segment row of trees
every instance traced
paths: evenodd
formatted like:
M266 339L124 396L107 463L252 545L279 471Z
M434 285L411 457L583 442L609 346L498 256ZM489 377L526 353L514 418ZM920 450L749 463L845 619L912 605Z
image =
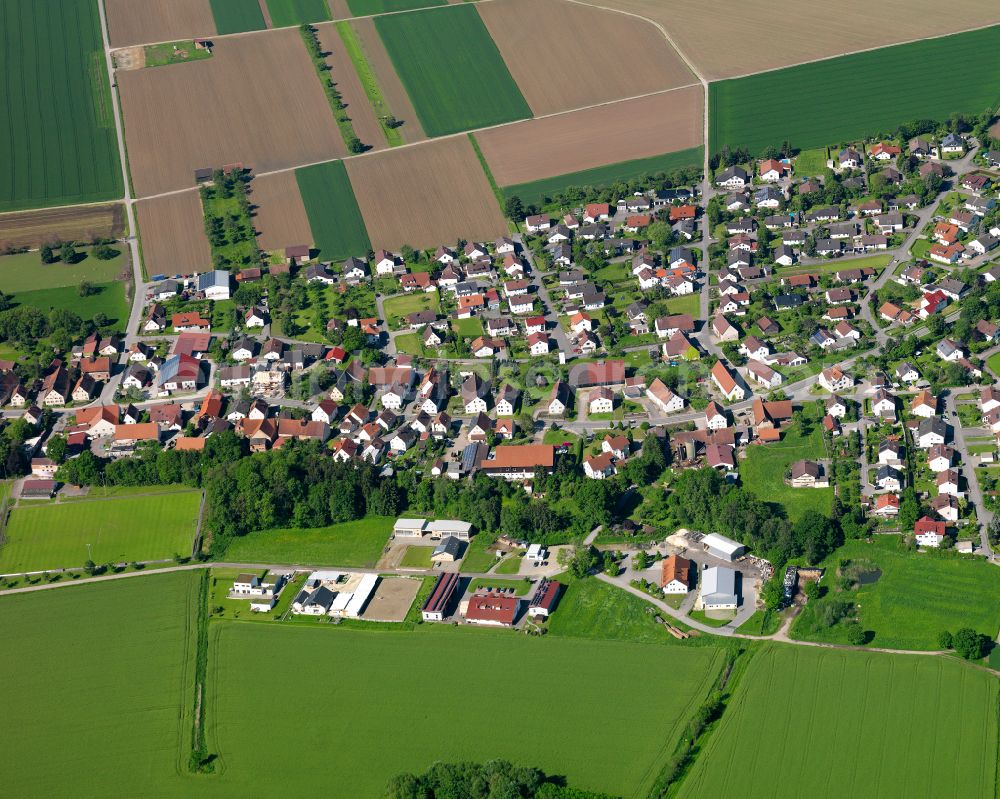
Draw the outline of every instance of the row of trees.
M494 760L484 763L467 762L449 763L438 762L422 775L401 774L391 780L384 794L385 799L612 799L610 795L574 789L550 778L537 768L518 766L504 760Z

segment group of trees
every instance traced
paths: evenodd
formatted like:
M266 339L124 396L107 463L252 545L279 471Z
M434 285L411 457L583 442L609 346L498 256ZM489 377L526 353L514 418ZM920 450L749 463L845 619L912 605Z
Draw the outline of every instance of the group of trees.
M398 775L391 780L384 794L385 799L612 799L608 795L573 789L550 779L538 768L517 766L505 760L493 760L485 763L464 762L454 763L437 762L422 775L406 774Z
M952 649L961 657L968 660L979 660L988 654L993 645L993 641L989 636L979 633L967 626L958 630L953 634L948 631L943 631L939 636L938 642L942 649Z

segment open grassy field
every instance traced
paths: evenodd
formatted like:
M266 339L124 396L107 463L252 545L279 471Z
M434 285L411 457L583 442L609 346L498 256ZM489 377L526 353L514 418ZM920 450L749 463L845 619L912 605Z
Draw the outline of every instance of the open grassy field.
M326 0L266 0L267 7L274 27L278 28L303 24L321 22L331 19L330 12Z
M531 581L526 579L508 579L489 577L483 577L472 580L468 587L467 591L477 591L481 589L513 590L516 596L526 596L531 589L532 585Z
M997 698L1000 681L946 658L929 658L773 646L755 653L717 729L711 735L679 790L678 797L735 796L802 797L885 796L994 798L997 755Z
M814 510L825 515L830 514L834 493L834 488L792 488L784 483L784 473L792 462L802 459L816 459L824 457L824 447L821 427L813 420L809 435L803 436L799 427L790 427L780 442L749 448L747 458L739 463L740 476L744 486L764 501L782 506L789 519L794 522L807 510Z
M879 271L883 270L893 258L888 255L875 255L856 258L839 259L788 269L778 269L780 275L785 276L801 274L811 274L820 275L850 269L872 268Z
M64 309L69 310L86 320L93 319L100 313L107 317L109 324L123 326L127 322L129 311L124 285L121 281L94 283L95 293L85 297L81 297L77 286L67 286L20 292L14 293L14 304L19 305L31 306L45 312L55 309Z
M217 32L209 0L106 0L110 44L115 48L154 42L190 39L197 36L207 37Z
M139 201L136 205L137 222L141 239L143 261L148 276L156 274L189 274L196 271L203 271L212 266L210 246L205 231L201 200L196 190Z
M374 566L387 542L395 520L387 517L368 517L360 520L332 525L322 528L297 528L277 529L255 532L233 540L226 551L226 557L233 561L282 563L370 568Z
M676 169L701 166L703 159L703 148L699 146L677 152L605 165L543 179L507 186L502 190L506 198L517 196L525 203L541 206L570 187L582 187L603 188L618 182L624 182L660 172L668 172Z
M802 151L794 160L794 170L797 177L812 177L821 176L825 173L827 157L827 149L823 147L816 148Z
M4 77L0 86L0 211L64 204L96 202L121 197L123 188L108 77L104 57L97 4L88 0L49 0L43 3L27 3L16 0L0 0L0 51L4 56Z
M226 768L220 780L227 790L271 794L290 784L324 784L324 793L334 799L380 797L389 778L402 771L422 772L435 761L485 760L498 757L536 765L548 773L564 775L572 785L628 797L643 796L675 743L686 719L718 672L721 656L715 648L657 647L631 643L546 638L536 639L489 631L427 626L417 633L316 629L311 626L213 623L207 720L210 737ZM595 725L593 703L580 700L610 675L657 674L658 691L624 690L616 699L615 710ZM285 711L288 707L309 707L310 719L335 718L360 724L366 734L344 736L334 748L313 724L312 735L302 735L303 716ZM484 690L485 664L500 664L512 673L527 674L545 688L541 695L515 690ZM263 650L286 653L269 664L268 690L264 691L244 666ZM559 733L542 748L517 720L539 715ZM302 663L322 663L338 676L318 692L313 681L300 679ZM249 705L272 726L265 745L245 717ZM437 680L427 678L447 665L453 690L442 692Z
M194 169L240 162L260 174L342 156L347 151L298 30L290 28L261 34L217 39L212 58L167 68L118 72L130 164L136 193L139 198L194 186ZM192 108L206 109L203 113L191 113Z
M412 545L407 547L399 564L401 568L428 569L432 568L432 560L433 548L428 546L420 546Z
M53 244L66 241L89 242L98 238L117 239L124 234L126 222L123 204L110 204L55 208L16 213L0 214L0 250L8 248L35 248L45 243Z
M364 16L392 12L403 11L445 5L448 0L347 0L350 11L357 16Z
M266 29L266 24L258 0L209 0L216 25L218 33L227 34Z
M697 80L656 27L639 18L559 0L496 0L476 6L518 86L535 115L549 114L629 97L634 97L693 83ZM643 68L637 70L629 58L613 59L595 58L594 53L628 53L642 53Z
M949 73L957 52L976 64L988 60L1000 45L1000 26L937 39L922 41L710 84L710 150L717 153L723 145L747 147L754 155L767 146L789 140L795 147L810 148L859 138L896 128L899 124L917 119L945 119L955 112L977 113L1000 102L1000 68L985 69L976 81L954 81ZM859 84L852 78L862 74L879 75L878 80Z
M413 292L392 297L385 300L384 307L387 318L397 317L402 318L409 314L417 311L428 310L440 311L438 291L428 292L419 292Z
M147 795L154 784L158 795L184 796L187 781L177 775L186 764L191 731L194 678L194 614L197 606L198 578L189 572L127 579L0 598L0 636L19 645L2 648L0 663L4 676L4 717L19 733L7 736L0 759L6 791L13 795L99 797L107 794L107 785L92 774L115 772L115 792L133 796Z
M916 553L901 550L898 536L877 536L872 545L859 541L849 541L829 557L824 565L828 570L822 581L829 589L828 598L848 599L856 605L861 627L875 634L871 644L877 647L932 650L938 648L937 638L940 632L969 626L995 639L1000 628L1000 576L985 560L945 557L930 553ZM881 577L875 583L860 586L856 591L836 591L836 571L842 559L871 561L882 571ZM814 611L807 605L793 625L792 634L796 639L847 643L847 630L842 624L826 629L813 630Z
M190 555L196 529L200 500L200 492L191 491L185 493L157 494L62 504L25 506L12 509L5 532L6 541L0 549L0 571L9 573L83 566L89 558L97 564L167 559L177 554Z
M425 132L431 137L531 117L531 110L520 91L475 7L470 4L433 9L422 12L375 17L375 26L412 101Z
M352 255L362 257L371 249L371 242L343 161L334 161L295 170L295 175L312 233L312 240L324 260L343 260Z
M106 283L120 277L125 267L124 247L114 247L120 252L115 258L103 261L93 257L88 249L78 249L78 253L84 257L76 263L70 264L59 262L52 264L43 264L37 251L0 257L0 291L12 293L67 286L77 286L83 281Z
M250 186L250 199L254 209L254 225L257 232L258 246L265 251L283 251L286 246L312 243L312 232L294 171L287 171L254 178Z

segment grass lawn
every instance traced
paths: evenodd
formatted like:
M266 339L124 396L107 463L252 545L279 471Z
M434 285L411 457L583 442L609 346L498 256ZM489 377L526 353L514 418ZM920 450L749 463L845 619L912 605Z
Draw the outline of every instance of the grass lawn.
M266 24L258 0L209 0L218 34L227 34L266 29Z
M274 27L286 27L309 23L323 22L331 19L329 8L325 0L266 0L267 5Z
M111 500L17 507L11 511L5 533L7 541L0 549L0 571L9 573L83 566L89 558L97 564L167 559L177 554L190 555L197 523L201 494L196 491L181 493L126 497Z
M739 463L740 476L744 486L765 501L781 505L790 520L794 522L808 510L815 510L825 515L830 515L834 493L834 488L792 488L784 483L784 474L790 464L801 459L816 459L825 457L821 426L814 420L810 435L803 437L798 426L789 427L782 441L748 448L748 457Z
M883 48L734 79L712 82L709 89L710 151L719 152L723 145L746 147L752 154L790 139L797 147L810 148L841 141L855 140L876 132L894 129L901 123L915 119L946 119L955 112L976 113L994 104L1000 95L1000 70L989 70L977 81L957 83L948 76L957 51L974 63L995 53L1000 46L1000 27L990 28ZM861 87L854 85L853 77L864 74L878 74L881 80ZM887 85L899 88L887 94L882 87Z
M473 339L484 334L483 322L478 317L471 317L466 319L455 319L451 321L451 326L454 333L460 336Z
M178 776L178 770L187 768L194 700L194 612L197 607L198 575L193 573L153 575L0 598L0 636L19 645L2 648L0 666L4 675L4 711L7 722L22 731L5 742L2 758L5 789L12 797L34 795L92 797L107 795L107 786L80 773L81 761L98 771L114 770L117 794L135 796L148 795L151 784L160 796L184 796L193 783Z
M782 617L779 613L768 611L756 611L753 615L738 628L738 632L745 634L756 635L770 635L777 631L780 627L782 621Z
M494 570L496 574L519 574L522 558L521 553L513 553L502 561Z
M527 595L531 588L532 584L528 579L499 579L491 577L473 579L468 587L468 592L473 592L482 588L505 589L503 590L512 589L518 597Z
M35 307L45 313L54 309L64 309L69 310L86 320L95 318L98 314L104 314L112 324L118 324L121 328L128 321L129 309L125 295L124 284L118 281L94 284L95 293L81 298L77 286L70 286L18 292L13 295L15 304Z
M351 256L363 257L371 248L369 237L343 162L334 161L296 169L296 178L307 214L315 245L323 260L339 261Z
M817 149L806 150L800 153L794 160L794 169L796 176L800 178L821 176L825 173L827 158L827 151L826 147L815 148Z
M996 375L1000 375L1000 351L990 356L987 360L987 368Z
M139 486L92 486L85 495L74 497L59 495L56 500L57 504L76 502L83 502L96 499L116 498L140 495L163 494L174 494L184 492L190 492L192 488L174 483L169 485Z
M927 239L918 238L914 242L910 249L911 255L915 258L925 259L928 257L929 251L932 245L931 241Z
M705 611L699 611L691 610L688 615L693 619L712 627L723 627L729 624L735 614L730 614L728 618L716 618L708 616Z
M801 797L888 796L956 796L994 799L997 752L997 700L1000 681L949 659L809 649L805 647L769 646L754 654L717 729L709 737L676 795L680 797L735 796ZM932 731L934 738L930 753L916 743L921 731Z
M688 314L698 319L700 311L700 294L696 292L689 295L674 297L665 301L665 304L671 314Z
M780 275L787 276L801 274L825 274L850 269L872 268L878 270L884 269L891 260L891 256L885 255L877 255L858 258L838 259L832 259L823 263L806 265L786 270L781 268Z
M461 573L485 573L497 560L496 555L485 548L490 544L482 535L476 535L471 541L462 560L460 569Z
M403 321L409 313L426 310L433 310L437 314L440 310L438 291L429 292L415 291L410 293L400 295L389 298L384 301L384 311L387 319L397 318Z
M230 542L225 554L228 560L370 568L374 566L387 542L395 520L387 517L367 517L360 520L336 524L321 528L289 528L254 532Z
M42 264L39 252L31 252L5 256L0 256L0 291L11 293L70 286L78 286L81 282L104 283L112 281L121 276L125 267L125 256L122 248L115 246L119 254L111 260L102 261L89 255L89 249L79 249L82 259L71 265L59 262L52 264Z
M822 582L829 590L827 598L847 598L857 605L861 627L875 634L871 645L887 648L934 650L938 648L937 638L940 632L969 626L995 639L1000 626L1000 572L981 558L963 558L908 552L899 548L898 536L875 536L874 544L851 540L831 555L824 564L829 569ZM862 586L855 591L837 592L835 588L837 566L842 559L873 561L883 573L876 583ZM846 643L847 629L842 623L826 629L812 630L814 614L808 604L792 626L793 638Z
M428 569L432 567L432 562L431 557L435 548L428 546L414 546L410 545L406 550L399 565L404 568L409 568Z
M0 83L0 123L4 132L0 140L0 211L85 203L119 198L123 195L122 177L97 4L88 0L50 0L40 3L0 0L0 50L4 55L4 78Z
M324 784L324 793L332 799L381 796L390 777L402 772L422 772L436 761L507 759L520 764L532 763L548 773L563 775L575 787L643 797L674 747L690 713L701 702L721 663L717 648L651 647L633 643L586 641L547 636L541 640L502 632L425 625L415 634L291 624L239 624L219 622L211 625L211 676L207 714L212 751L222 752L226 770L215 779L227 793L267 796L290 786ZM627 691L617 698L615 712L593 723L594 704L579 699L613 675L658 674L661 690ZM362 720L369 733L344 737L332 748L322 735L302 735L303 717L287 708L308 708L312 719ZM483 690L482 667L493 662L511 673L528 674L546 689L541 695L515 690ZM539 713L561 734L541 749L521 724L497 723L498 718L530 718ZM270 662L266 692L245 665L264 650L284 653ZM320 663L338 677L317 691L314 682L300 679L303 663ZM271 724L266 746L245 719L248 707ZM444 692L427 675L448 668L453 690Z
M248 621L272 621L279 618L288 611L295 597L304 585L307 575L303 573L296 576L283 588L274 607L270 612L264 613L251 611L249 598L241 599L229 599L228 594L237 576L247 573L247 569L219 568L210 570L208 593L208 611L212 619L224 619ZM248 571L267 583L267 569L254 569Z
M457 5L416 13L375 17L375 25L426 134L432 137L532 117L531 111L511 75L477 10L472 5Z

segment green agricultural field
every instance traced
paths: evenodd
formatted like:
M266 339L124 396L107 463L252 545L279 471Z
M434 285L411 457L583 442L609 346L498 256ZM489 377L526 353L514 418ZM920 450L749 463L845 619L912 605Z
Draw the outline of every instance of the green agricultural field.
M83 566L89 558L97 564L168 559L177 554L190 555L196 529L200 503L200 492L190 492L126 497L110 500L80 501L64 504L21 506L12 510L4 533L6 541L0 548L0 572L11 573Z
M422 126L428 136L438 136L532 117L531 111L511 75L477 10L471 5L457 5L422 12L375 17L375 26L386 47L398 75L411 99Z
M37 251L0 257L0 291L11 293L70 286L77 286L82 282L103 283L112 281L119 277L125 268L125 256L123 248L115 247L119 254L113 259L102 261L92 256L89 249L77 250L83 258L72 264L61 263L43 264Z
M53 309L63 309L72 311L83 319L94 319L99 313L108 318L110 324L123 327L128 318L129 308L125 295L124 283L116 282L94 283L95 293L81 298L77 285L31 291L16 292L13 296L15 304L35 307L46 313Z
M331 16L326 0L266 0L273 26L277 28L294 26L306 23L316 23L330 20Z
M258 0L209 0L216 26L219 34L227 34L258 30L265 30L266 24Z
M194 614L197 607L198 577L190 572L132 578L0 598L0 637L17 643L0 651L0 667L4 675L4 720L18 734L7 736L0 757L5 793L11 796L54 796L101 797L109 794L108 782L99 775L114 773L114 793L124 796L146 796L155 784L157 796L183 796L192 787L177 774L186 768L194 700Z
M122 176L97 4L91 0L47 0L41 3L0 0L0 50L3 54L4 74L0 89L0 211L65 204L83 203L120 198L123 193Z
M862 628L873 633L872 645L885 648L934 650L939 646L937 640L940 632L968 626L995 639L1000 628L1000 573L984 559L948 557L930 553L917 553L901 550L898 536L877 536L873 544L851 540L830 556L824 564L828 571L822 581L830 592L818 603L845 598L858 606L857 612ZM851 591L837 591L836 570L843 559L872 561L883 573L876 582ZM847 643L847 628L842 624L823 629L814 629L815 612L807 604L793 625L792 636L799 639Z
M503 187L504 197L519 197L525 205L545 206L561 193L571 188L590 187L594 189L604 188L619 182L625 182L675 170L702 166L704 156L702 146L657 156L616 163L521 184Z
M340 566L373 568L389 538L395 519L384 517L367 517L361 520L336 524L321 528L288 528L255 532L232 540L225 553L226 558L231 561Z
M411 10L444 5L448 0L348 0L348 6L352 14L356 16L367 16L377 14Z
M784 483L785 470L794 462L801 459L818 459L825 457L822 430L817 420L812 420L810 434L804 437L797 426L789 428L780 442L749 448L748 457L739 464L740 476L744 486L764 501L781 505L790 520L794 522L808 510L814 510L824 515L831 514L834 488L792 488Z
M309 221L315 245L324 260L339 261L351 256L364 256L371 248L371 243L346 170L342 161L335 161L297 169L295 173Z
M574 787L611 792L616 796L643 797L674 747L690 713L702 701L721 664L721 652L714 648L654 647L631 643L528 637L503 632L424 625L418 633L364 631L311 626L213 623L207 724L212 751L218 751L225 768L218 781L227 794L272 795L294 786L322 785L330 799L380 797L390 776L406 771L422 772L435 761L506 759L564 776ZM595 723L593 702L582 700L613 675L648 675L657 674L657 690L619 691L613 713L605 714ZM303 734L303 715L286 711L290 707L307 708L310 719L337 719L337 730L352 720L369 732L342 736L332 748L326 735ZM505 673L530 675L544 691L483 690L495 676L483 671L485 664L501 665ZM538 717L560 733L541 748L520 721ZM267 690L262 690L258 677L245 667L264 651L283 653L269 660ZM318 691L314 681L301 679L303 664L320 663L335 676ZM270 723L266 743L245 720L248 706ZM449 672L451 689L443 692L438 681L427 677L444 668Z
M919 119L947 119L955 112L979 114L984 108L995 108L1000 102L1000 69L994 56L1000 46L1000 26L859 53L750 76L711 83L709 96L710 148L716 154L725 145L748 148L752 155L788 140L794 147L806 149L852 140L896 129L900 124ZM976 80L954 80L953 71L957 52L965 62L988 65L977 72ZM858 75L878 75L876 80L858 82Z
M711 734L678 791L677 797L735 796L784 798L865 796L960 797L967 799L994 799L997 757L997 703L999 683L995 678L949 659L819 650L803 647L771 647L755 653L718 727Z
M399 146L404 140L399 128L387 126L386 121L392 114L375 74L365 55L362 45L352 25L347 21L336 22L336 28L346 51L350 58L370 104L374 111L387 142L391 146Z

